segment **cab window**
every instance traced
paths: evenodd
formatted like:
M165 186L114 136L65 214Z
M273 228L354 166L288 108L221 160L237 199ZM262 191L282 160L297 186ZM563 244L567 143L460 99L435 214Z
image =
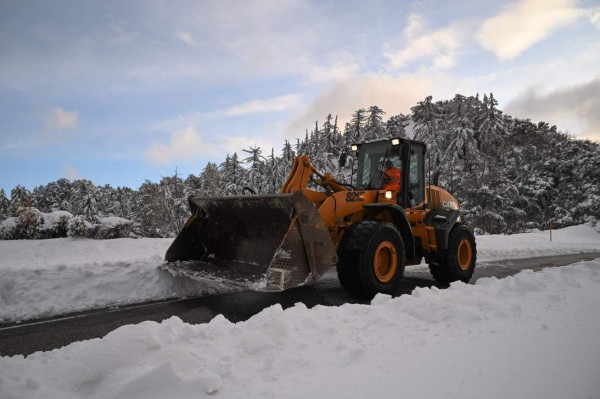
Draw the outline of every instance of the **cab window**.
M409 190L409 198L410 206L413 207L418 205L425 200L424 173L424 147L417 145L411 145L410 158Z
M378 143L371 143L362 145L360 150L358 162L357 175L357 188L376 189L381 189L383 181L383 175L385 171L385 164L387 160L391 161L394 166L401 170L402 164L400 154L400 150L391 146L388 142L382 142Z

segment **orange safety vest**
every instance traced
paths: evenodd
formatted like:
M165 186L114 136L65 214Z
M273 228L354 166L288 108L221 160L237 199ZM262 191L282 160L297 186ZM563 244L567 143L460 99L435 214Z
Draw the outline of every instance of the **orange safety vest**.
M383 180L384 185L383 186L383 190L392 190L398 193L400 192L401 184L401 173L399 169L395 167L392 167L385 172Z

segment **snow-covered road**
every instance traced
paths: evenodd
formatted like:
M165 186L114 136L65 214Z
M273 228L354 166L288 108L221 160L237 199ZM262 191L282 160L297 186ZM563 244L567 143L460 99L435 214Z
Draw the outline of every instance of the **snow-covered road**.
M160 268L166 250L172 241L171 239L120 239L112 240L55 239L51 240L13 241L0 241L0 322L9 322L47 317L79 311L165 299L215 293L215 289L181 277L174 277ZM549 242L549 232L537 232L510 236L494 235L477 237L478 261L483 262L497 259L526 258L534 256L600 252L600 233L588 226L577 226L553 232L553 241ZM427 265L412 267L412 271L428 274Z

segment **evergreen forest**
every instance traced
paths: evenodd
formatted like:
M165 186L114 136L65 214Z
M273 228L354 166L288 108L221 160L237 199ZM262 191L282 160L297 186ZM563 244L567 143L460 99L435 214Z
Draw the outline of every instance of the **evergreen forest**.
M12 239L78 236L97 238L131 237L170 237L177 234L189 216L187 197L191 195L204 196L248 195L277 192L285 180L296 155L307 154L316 168L323 172L330 172L341 181L350 183L354 155L349 150L351 143L393 137L407 137L426 142L429 154L427 164L432 183L446 189L460 201L465 221L479 234L512 234L538 229L547 229L550 222L557 228L584 223L596 224L600 217L600 143L575 138L547 123L511 117L497 108L498 103L492 94L465 96L456 94L451 100L435 101L429 96L411 108L410 114L388 115L377 106L356 110L344 127L338 125L337 116L327 115L293 142L285 141L279 149L252 147L227 155L221 164L209 162L197 175L162 177L159 182L145 181L137 190L125 187L98 186L88 180L61 179L33 189L17 186L8 195L0 189L0 238Z

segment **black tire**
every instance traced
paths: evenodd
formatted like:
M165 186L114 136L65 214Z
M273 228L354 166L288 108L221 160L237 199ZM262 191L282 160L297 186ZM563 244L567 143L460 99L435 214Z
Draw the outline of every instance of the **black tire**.
M476 261L476 245L473 233L470 228L464 225L458 225L452 229L450 235L448 245L448 250L443 252L441 258L434 263L429 264L431 274L436 281L446 285L456 281L460 281L468 283L474 272Z
M337 267L338 278L343 288L352 295L359 298L372 299L377 293L394 294L403 275L405 266L405 252L402 237L394 225L381 221L365 220L353 224L346 233L339 249L339 261Z

